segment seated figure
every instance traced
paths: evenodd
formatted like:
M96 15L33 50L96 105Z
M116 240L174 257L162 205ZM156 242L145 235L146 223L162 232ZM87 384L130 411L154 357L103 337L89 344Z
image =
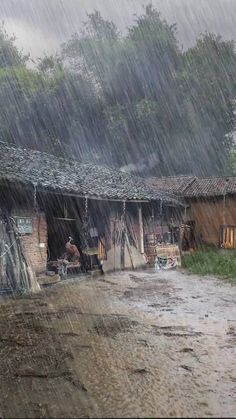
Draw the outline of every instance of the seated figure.
M66 252L65 259L69 261L69 262L73 262L76 263L80 262L80 253L77 247L73 242L73 238L71 237L69 237L69 241L67 242L65 248L66 246Z

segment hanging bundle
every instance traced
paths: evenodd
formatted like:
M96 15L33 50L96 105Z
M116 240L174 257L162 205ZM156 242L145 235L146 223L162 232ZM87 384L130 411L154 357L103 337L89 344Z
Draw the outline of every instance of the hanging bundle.
M123 234L125 233L126 229L126 201L123 201L123 212L121 216L121 230Z
M29 262L27 259L21 242L19 233L14 219L7 214L0 214L1 228L1 235L3 238L3 242L1 246L5 250L1 252L0 265L0 274L1 286L9 288L12 291L38 291L40 288Z
M37 196L37 183L33 183L34 190L33 193L33 207L35 212L37 213L38 211Z
M130 241L129 239L127 226L126 205L126 201L123 201L122 213L120 219L118 223L116 221L116 225L114 233L114 248L115 250L116 246L121 247L121 268L125 268L125 247L128 251L128 252L130 259L132 268L134 268L133 260ZM114 249L114 251L114 270L116 266L115 251Z
M88 198L86 195L84 203L84 211L82 217L82 237L83 247L86 249L90 248L89 247L89 241L90 237L89 228L89 224L90 222L88 212Z
M120 219L116 224L115 239L115 244L117 245L121 244L124 233L125 235L126 223L126 203L124 200L123 204L123 208L122 213Z
M161 197L160 202L160 217L162 217L163 209L163 202Z

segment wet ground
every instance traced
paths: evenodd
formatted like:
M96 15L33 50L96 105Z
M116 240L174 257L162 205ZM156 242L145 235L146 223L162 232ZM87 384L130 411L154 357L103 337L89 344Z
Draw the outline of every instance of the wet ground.
M118 273L95 279L69 280L47 289L35 296L0 301L0 352L1 356L0 371L1 381L0 404L0 416L5 417L180 417L236 417L236 286L221 280L191 276L174 271L157 273L145 271Z

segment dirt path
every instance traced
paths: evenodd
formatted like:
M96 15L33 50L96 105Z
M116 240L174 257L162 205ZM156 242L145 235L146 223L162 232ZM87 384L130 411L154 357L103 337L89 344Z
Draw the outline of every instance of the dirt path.
M213 279L204 279L175 272L125 272L85 281L67 281L44 291L32 297L3 301L0 307L0 350L1 354L0 373L1 378L0 413L2 417L168 417L235 416L236 410L236 287L222 281Z

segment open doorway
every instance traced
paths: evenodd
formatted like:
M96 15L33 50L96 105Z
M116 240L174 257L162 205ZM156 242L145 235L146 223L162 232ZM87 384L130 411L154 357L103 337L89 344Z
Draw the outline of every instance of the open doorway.
M75 271L74 267L79 271L85 272L99 269L103 274L101 260L104 259L105 250L104 237L101 233L99 227L101 224L101 215L99 218L95 207L90 204L90 214L85 214L83 202L72 199L63 198L51 200L47 208L48 242L48 269L56 271L63 263L70 262L68 269ZM76 250L71 260L69 252L72 248ZM77 260L74 259L77 255ZM77 261L77 264L72 264Z
M79 249L81 246L81 241L78 230L76 220L50 218L48 221L48 260L55 260L63 256L65 252L65 246L71 236L74 242Z

